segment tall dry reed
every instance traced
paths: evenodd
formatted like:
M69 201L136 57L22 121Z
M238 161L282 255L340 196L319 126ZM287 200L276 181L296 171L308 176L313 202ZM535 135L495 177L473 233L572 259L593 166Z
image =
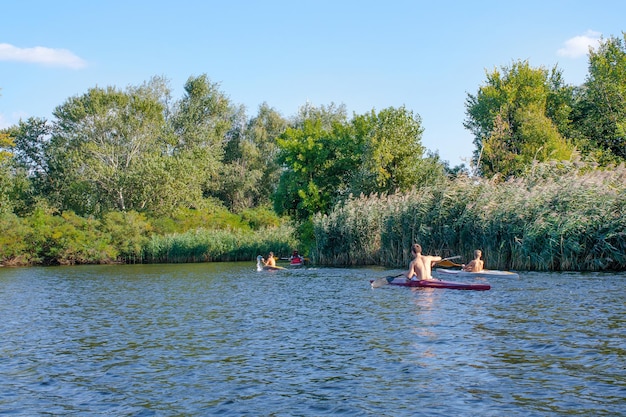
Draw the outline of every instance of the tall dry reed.
M316 262L326 265L382 265L405 268L409 261L409 250L412 243L420 243L426 253L448 256L459 255L466 261L472 258L473 249L482 249L487 268L495 269L562 271L626 270L626 217L621 213L626 213L626 168L621 166L611 170L584 171L573 164L537 164L526 177L505 182L464 178L457 179L446 184L401 194L352 198L327 215L314 218L314 225L317 247L315 252Z
M181 263L215 261L241 261L254 260L257 255L265 255L271 251L278 255L284 254L286 257L297 245L297 241L293 236L295 235L293 227L287 224L283 224L278 227L266 228L257 231L217 230L198 229L182 233L166 235L154 235L145 245L143 251L144 262L161 263Z

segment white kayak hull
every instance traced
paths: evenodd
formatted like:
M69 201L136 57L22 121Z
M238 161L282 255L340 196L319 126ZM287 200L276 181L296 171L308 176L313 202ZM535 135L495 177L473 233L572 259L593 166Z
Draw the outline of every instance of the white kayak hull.
M520 276L516 273L508 271L492 270L484 270L480 272L471 272L459 270L454 270L438 268L433 271L441 277L445 277L448 278L452 277L467 278L475 277L490 278L517 278Z

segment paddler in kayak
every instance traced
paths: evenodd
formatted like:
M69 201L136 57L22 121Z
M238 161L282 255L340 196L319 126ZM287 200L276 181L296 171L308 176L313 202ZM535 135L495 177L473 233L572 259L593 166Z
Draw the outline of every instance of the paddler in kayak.
M302 265L304 262L304 258L299 254L297 250L294 250L291 257L289 258L291 266L292 265Z
M481 260L482 252L482 251L478 249L474 251L474 256L475 258L466 265L464 263L462 266L462 270L468 272L479 272L483 271L484 266L484 262Z
M264 265L266 266L275 267L276 265L276 261L274 257L274 253L272 252L270 252L267 260L266 260L263 258L261 259Z
M432 267L435 263L442 260L442 258L438 256L432 256L422 255L422 247L418 244L414 244L411 249L411 253L414 258L409 265L409 269L405 276L410 281L414 276L418 280L434 280L431 273Z

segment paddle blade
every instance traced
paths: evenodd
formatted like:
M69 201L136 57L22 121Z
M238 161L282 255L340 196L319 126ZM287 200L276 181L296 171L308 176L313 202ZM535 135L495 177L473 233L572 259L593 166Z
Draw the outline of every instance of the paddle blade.
M388 281L386 277L380 277L382 278L378 278L371 282L371 287L374 288L379 288L383 286L388 284Z
M436 265L444 267L460 267L463 265L459 264L458 264L446 259L443 260L438 262L437 261Z
M405 275L403 274L398 274L400 275L392 276L388 276L375 279L377 280L371 281L371 287L373 288L377 288L381 287L390 283L396 278Z

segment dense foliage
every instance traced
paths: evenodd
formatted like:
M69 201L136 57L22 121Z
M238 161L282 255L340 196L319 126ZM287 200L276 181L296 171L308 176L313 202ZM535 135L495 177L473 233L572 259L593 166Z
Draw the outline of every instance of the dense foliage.
M489 177L498 174L507 177L521 174L532 161L561 160L571 160L575 147L562 136L568 125L569 104L572 100L568 96L570 90L563 85L560 72L555 69L550 73L543 69L534 69L526 62L516 62L509 68L503 68L501 72L497 70L487 75L487 84L481 87L476 96L470 95L467 101L468 121L466 125L474 134L477 149L474 156L476 164L482 174Z
M622 39L611 37L603 43L597 51L590 51L589 60L589 73L586 81L580 90L572 119L578 133L580 146L602 164L613 162L620 162L626 160L626 32Z
M576 88L565 84L562 77L562 72L555 67L550 71L543 68L532 68L527 61L517 61L510 66L488 72L486 83L479 88L477 94L468 94L466 105L467 118L465 125L475 136L474 142L476 146L473 162L477 172L486 177L498 175L504 178L521 175L533 161L568 160L579 156L584 160L606 165L625 162L626 155L626 33L623 40L612 37L604 41L596 51L591 50L589 57L589 74L584 85Z
M344 105L313 106L307 103L289 120L264 102L252 118L205 75L189 77L180 100L173 100L167 79L155 77L140 86L93 88L58 105L51 120L32 117L0 132L0 264L58 264L113 262L169 262L252 259L258 252L299 250L305 253L315 249L320 262L346 264L379 263L393 264L405 262L406 238L433 239L435 251L468 251L475 245L491 251L498 265L521 268L554 269L624 267L620 257L604 247L592 221L603 210L609 221L606 236L615 236L611 227L623 226L613 214L624 202L613 196L604 181L597 190L586 186L597 177L623 175L613 168L626 161L626 33L623 40L612 36L589 54L589 74L583 86L567 86L559 69L532 68L526 60L487 73L487 82L467 98L465 126L474 134L475 149L470 180L465 166L451 168L422 145L423 126L420 115L402 106L348 116ZM566 245L558 257L552 243L536 249L542 255L534 257L525 245L512 245L511 236L529 243L535 226L549 224L538 236L548 242L568 243L554 219L558 212L513 215L518 207L528 207L528 200L565 210L582 210L575 226L580 247L588 256ZM536 187L538 170L551 172L547 181ZM470 213L474 216L465 226L450 226L455 221ZM593 209L581 203L596 200L611 202ZM371 209L379 206L390 214L383 218ZM572 175L573 160L584 167ZM481 215L487 226L476 226ZM448 207L451 195L457 202ZM442 236L429 231L442 229Z
M0 213L0 260L6 265L27 265L31 264L58 265L123 262L128 263L224 261L249 260L272 249L276 254L287 256L297 244L291 223L285 219L281 219L263 207L237 215L223 208L214 207L210 210L192 210L182 209L168 218L148 218L144 214L133 211L111 211L99 219L92 217L82 217L69 210L58 214L49 209L37 208L30 214L21 218L12 213Z

